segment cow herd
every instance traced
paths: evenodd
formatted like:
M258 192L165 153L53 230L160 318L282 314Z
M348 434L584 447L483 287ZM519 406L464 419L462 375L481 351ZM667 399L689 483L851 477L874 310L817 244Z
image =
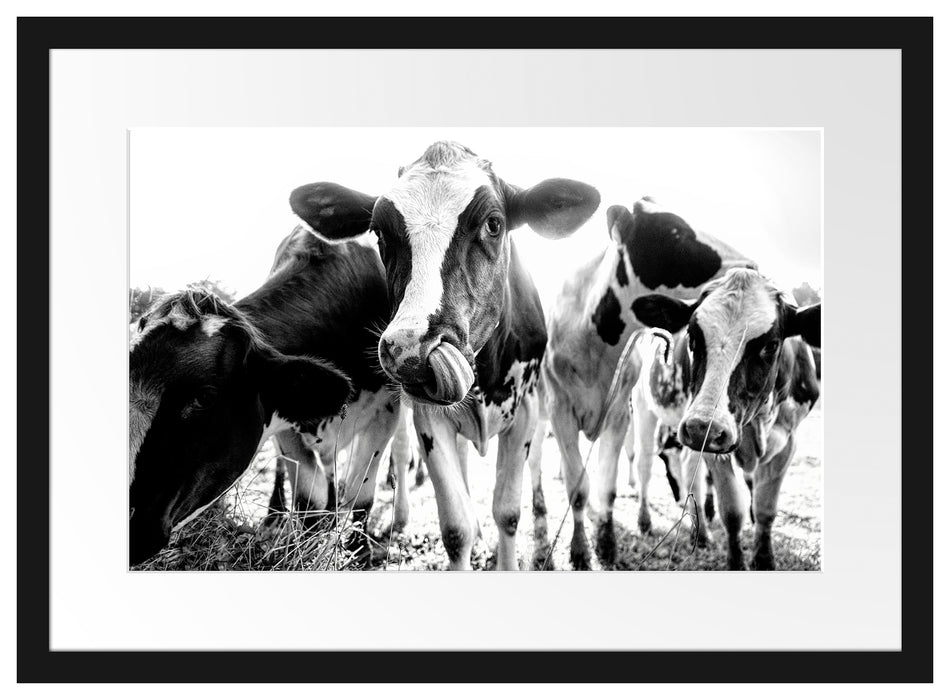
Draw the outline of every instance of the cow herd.
M456 143L436 142L404 169L388 191L369 195L329 181L303 185L291 192L289 206L302 223L281 243L264 285L232 304L195 287L160 299L134 326L130 346L129 552L132 565L146 560L168 544L171 534L220 497L242 476L265 440L273 437L288 469L295 509L309 514L334 509L364 523L373 505L381 456L392 440L395 488L393 528L407 526L407 456L417 448L433 484L448 569L470 569L473 544L480 533L466 471L469 442L484 457L493 437L498 446L491 514L497 527L497 569L516 569L524 465L531 467L534 516L545 516L540 474L541 447L548 422L556 438L573 524L569 558L575 570L592 567L584 517L595 522L595 553L606 567L616 556L613 513L620 453L625 448L640 495L639 530L651 530L648 487L654 455L661 457L678 500L694 509L695 537L701 545L708 537L705 518L717 510L728 536L728 568L747 568L738 539L745 515L734 473L746 475L755 530L751 566L774 569L770 535L781 483L795 450L795 430L819 397L813 349L820 346L820 305L797 309L749 259L648 199L607 209L607 249L567 279L548 319L512 232L524 226L551 240L572 235L600 206L600 193L588 183L553 178L523 189L502 179L489 162ZM596 468L589 473L579 447L580 433L599 444ZM338 451L348 453L346 469L335 474Z

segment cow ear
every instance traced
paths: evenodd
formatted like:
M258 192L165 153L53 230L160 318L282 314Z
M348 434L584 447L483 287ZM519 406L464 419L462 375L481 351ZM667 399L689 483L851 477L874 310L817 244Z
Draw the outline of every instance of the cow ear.
M513 229L526 224L543 237L551 239L563 238L572 234L593 215L600 203L600 194L594 187L574 180L556 178L545 180L531 188L523 190L506 184L508 228Z
M299 425L306 425L339 414L343 408L352 390L352 386L347 376L328 362L307 357L289 356L266 352L254 352L249 360L249 365L257 383L262 403L268 416L275 412L287 421Z
M329 239L344 239L359 236L368 230L376 198L334 183L320 182L299 186L290 195L291 210L315 232Z
M790 307L788 319L786 323L786 337L800 335L805 342L816 348L821 348L821 303L797 309Z
M650 294L636 298L633 303L632 310L637 319L647 326L665 329L671 333L676 333L686 325L695 308L695 304L689 304L683 301L661 294Z
M607 221L609 236L616 244L623 244L625 239L627 239L631 236L634 225L634 220L632 215L628 209L621 205L611 205L607 211Z

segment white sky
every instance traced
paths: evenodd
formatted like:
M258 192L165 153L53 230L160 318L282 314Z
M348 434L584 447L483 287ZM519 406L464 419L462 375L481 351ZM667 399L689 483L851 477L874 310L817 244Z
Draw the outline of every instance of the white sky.
M510 183L526 188L548 177L570 177L598 187L603 203L588 223L570 239L548 242L524 227L512 233L547 306L568 274L602 250L608 239L605 210L615 203L629 207L642 195L650 195L696 227L716 236L757 261L762 270L787 290L803 281L821 288L821 171L820 132L709 129L608 128L171 128L133 129L131 137L131 184L130 285L160 287L172 291L203 278L219 279L241 297L259 286L268 272L278 243L296 225L287 198L295 186L321 180L333 181L370 194L383 193L395 180L398 166L410 163L434 140L457 140L493 163L497 174Z

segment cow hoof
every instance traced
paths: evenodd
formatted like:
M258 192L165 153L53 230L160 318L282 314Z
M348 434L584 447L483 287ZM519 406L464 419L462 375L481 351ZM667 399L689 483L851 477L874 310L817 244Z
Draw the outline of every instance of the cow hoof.
M572 539L570 550L570 559L571 565L574 570L591 570L591 556L585 533L581 527L576 527L574 535Z
M532 560L532 570L541 571L554 571L553 554L550 549L550 547L545 546L536 548Z
M649 535L651 531L652 526L651 515L647 512L640 512L638 519L638 526L639 530L642 535Z
M730 559L727 563L728 570L735 571L745 571L749 569L741 557L737 559Z
M751 569L759 571L771 571L775 570L774 558L770 555L758 555L753 558Z
M576 552L572 551L570 558L572 569L578 571L587 571L591 570L591 560L589 552Z
M391 520L380 529L380 533L382 536L389 537L391 532L393 535L400 534L404 531L407 524L406 520L397 518L392 520Z
M613 564L616 559L616 542L614 525L612 518L608 518L598 521L595 545L595 553L603 565L608 566Z
M704 549L708 548L709 542L708 534L704 532L694 532L692 540L692 545L697 548Z

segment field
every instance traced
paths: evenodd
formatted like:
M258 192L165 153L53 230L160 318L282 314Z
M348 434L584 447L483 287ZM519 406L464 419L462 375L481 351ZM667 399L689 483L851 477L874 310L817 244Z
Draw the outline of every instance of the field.
M173 536L170 546L140 568L150 570L234 570L332 569L353 567L355 561L341 542L354 535L353 527L327 515L328 528L316 534L304 531L296 518L284 514L274 523L264 526L278 458L272 444L267 442L241 481L213 507ZM618 557L613 568L624 570L720 570L725 568L725 533L717 517L710 526L710 547L693 549L690 544L690 520L675 503L659 460L655 460L650 492L653 527L650 535L641 536L636 527L639 494L627 484L626 456L621 456L615 512ZM822 482L821 401L798 429L798 448L782 489L772 536L778 570L819 570L821 566ZM430 480L417 487L410 476L410 521L404 532L390 535L385 526L390 522L393 492L386 482L386 469L381 466L376 503L371 514L368 528L373 544L373 568L389 570L444 570L447 559L441 542L435 498ZM484 459L471 449L469 456L469 479L482 534L473 549L472 566L476 569L493 569L496 529L490 513L495 451L493 443ZM563 481L558 477L559 457L555 440L549 435L544 442L542 467L549 539L553 541L568 508ZM529 475L526 467L522 511L518 534L520 569L538 568L536 559L543 560L547 550L535 546ZM549 562L555 570L570 570L568 552L573 518L568 513ZM746 517L742 544L747 555L751 548L752 526ZM593 547L594 525L587 519L587 535ZM596 462L596 447L589 465L592 470ZM603 568L593 556L593 569ZM582 455L587 455L588 445L583 443Z

